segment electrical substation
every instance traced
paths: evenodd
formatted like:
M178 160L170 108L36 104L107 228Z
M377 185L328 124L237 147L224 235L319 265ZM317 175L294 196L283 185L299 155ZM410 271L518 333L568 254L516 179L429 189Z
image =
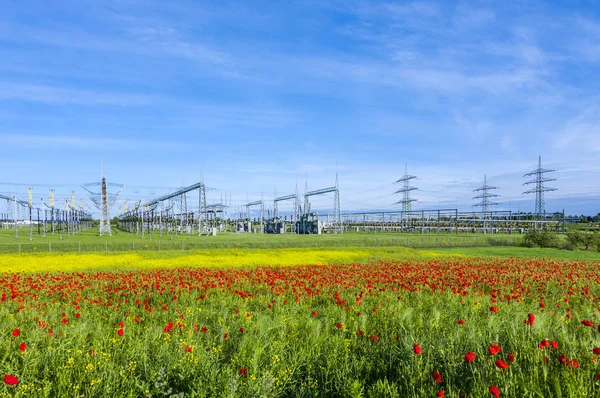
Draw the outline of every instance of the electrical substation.
M535 194L535 211L530 213L496 210L499 187L488 185L488 177L484 175L483 184L474 190L473 206L476 210L460 211L456 208L443 208L414 210L411 205L418 200L412 196L420 190L411 184L419 178L408 173L407 163L401 177L393 183L401 185L392 195L400 195L399 200L391 203L391 209L342 212L339 179L337 173L333 184L327 187L309 190L307 179L303 193L299 192L297 182L294 192L283 195L274 194L271 199L266 199L262 193L259 199L247 200L234 207L231 192L227 192L225 187L216 188L205 185L203 171L197 183L178 188L151 187L123 184L109 181L103 168L100 181L80 185L87 200L80 199L77 205L75 190L63 189L59 197L54 187L39 188L46 193L38 193L39 184L4 183L12 186L27 187L27 192L14 193L3 191L0 195L0 203L4 202L4 212L0 213L1 229L14 229L15 237L26 235L32 241L36 236L57 235L68 237L98 224L100 236L112 236L113 227L141 238L152 237L204 236L208 237L223 233L250 234L287 234L308 235L386 232L421 234L521 234L530 229L543 227L564 232L565 212L545 213L545 193L556 190L544 184L555 180L546 176L554 170L544 169L539 156L537 168L523 177L534 177L523 184L534 186L522 194ZM319 210L310 202L316 198L322 198ZM111 211L118 213L118 224L111 218ZM206 200L219 195L221 200ZM97 211L94 215L90 205ZM155 195L157 190L164 194Z

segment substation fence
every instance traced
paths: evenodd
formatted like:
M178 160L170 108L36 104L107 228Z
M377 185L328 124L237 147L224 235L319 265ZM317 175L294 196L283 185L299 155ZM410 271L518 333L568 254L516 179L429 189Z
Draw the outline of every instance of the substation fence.
M518 246L521 240L503 236L485 237L481 236L465 237L437 236L433 237L411 237L356 239L307 241L289 240L270 240L259 242L218 241L172 240L145 240L126 242L114 242L106 241L102 243L96 242L92 243L71 241L67 242L21 243L0 244L0 254L31 253L104 253L158 251L197 251L219 249L266 249L289 248L333 248L356 247L402 247L418 249L480 247L507 246Z

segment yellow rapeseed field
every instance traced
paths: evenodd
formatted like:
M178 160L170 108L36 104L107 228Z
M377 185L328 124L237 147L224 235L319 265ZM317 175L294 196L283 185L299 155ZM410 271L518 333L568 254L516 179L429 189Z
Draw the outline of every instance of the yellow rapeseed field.
M268 250L260 249L252 250L231 249L227 250L217 250L189 253L162 252L146 253L96 254L49 254L48 253L0 255L0 272L29 272L36 273L40 272L104 270L120 270L195 267L240 267L272 265L279 265L284 266L302 264L308 265L350 263L368 260L372 253L366 250L326 250L286 249Z

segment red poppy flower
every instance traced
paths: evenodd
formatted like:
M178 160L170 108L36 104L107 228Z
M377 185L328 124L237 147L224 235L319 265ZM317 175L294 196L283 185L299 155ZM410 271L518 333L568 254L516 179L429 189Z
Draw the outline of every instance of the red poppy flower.
M203 326L201 330L202 333L206 333L208 329L206 326Z
M495 386L490 386L489 388L489 392L496 398L500 397L500 390Z
M318 315L318 312L316 311L312 311L311 316L315 317L316 316Z
M457 321L458 325L464 325L465 323L465 321L461 319Z
M535 323L535 318L534 314L530 313L527 315L527 319L524 322L525 324L529 326L533 326L534 321Z
M193 352L193 348L189 346L187 347L186 348L186 352L191 353Z
M509 367L508 363L505 362L499 359L495 361L495 363L497 367L503 369L507 369Z
M372 334L370 337L371 340L375 342L379 340L379 338L376 334Z
M12 334L14 337L18 337L20 334L20 330L18 329L14 329L12 333Z
M223 335L223 339L227 339L228 337L228 333L224 333Z
M596 347L598 348L594 348L590 351L592 352L596 355L600 355L600 347Z
M445 395L443 391L441 390L435 395L439 398L441 398L445 397Z
M564 364L568 364L569 362L568 358L563 354L561 354L557 356L557 360L563 363Z
M416 355L420 355L422 351L420 346L418 344L414 344L413 346L413 350Z
M123 336L124 332L124 331L121 327L118 331L118 335L121 337Z
M337 323L336 326L338 329L342 329L343 325L341 323Z
M443 380L441 375L436 371L433 371L433 376L436 383L442 383Z
M242 326L239 330L241 334L242 333L243 334L244 333L244 329Z
M599 380L600 380L600 373L596 375L596 379Z
M502 349L499 345L495 344L491 344L489 348L488 349L489 354L493 356L500 352Z
M62 324L64 324L68 323L68 319L66 318L62 318L61 321Z
M559 344L555 341L550 341L550 345L553 349L557 349L559 346Z
M135 322L137 323L141 322L141 319L140 318L136 316L134 319Z
M507 360L510 362L514 362L515 360L515 358L513 352L509 352L508 357L507 355Z
M476 357L476 354L473 352L469 352L465 355L464 360L465 362L472 363Z
M26 348L26 344L27 343L23 342L19 345L19 350L22 350L20 351L25 352L27 347Z
M496 314L498 312L498 308L494 306L491 306L490 309L491 312L495 312Z
M247 373L247 369L245 368L241 368L240 370L240 374L242 375L246 375Z
M19 381L18 378L12 375L5 375L3 380L4 382L5 383L9 385L14 385L18 384Z
M583 320L581 323L585 326L592 327L594 326L594 323L591 321L587 320Z
M579 364L577 360L571 360L569 366L576 369L577 368L579 367Z
M549 341L547 340L541 340L538 346L540 350L543 350L549 346Z

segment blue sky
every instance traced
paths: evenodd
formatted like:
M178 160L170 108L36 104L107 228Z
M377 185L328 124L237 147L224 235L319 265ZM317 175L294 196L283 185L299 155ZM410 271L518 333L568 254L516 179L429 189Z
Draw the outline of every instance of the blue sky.
M533 211L535 198L521 196L524 173L534 168L540 154L546 167L556 169L554 186L559 190L547 195L547 211L596 214L600 209L600 4L596 2L409 2L337 1L232 2L164 1L56 1L3 1L0 16L0 193L26 193L26 187L2 183L37 184L33 192L45 195L50 184L63 194L73 188L82 196L81 183L97 181L104 161L109 179L130 185L122 196L133 199L196 182L202 168L207 185L217 188L208 198L219 201L221 193L231 197L234 207L252 199L294 192L297 180L302 193L306 179L310 190L332 185L338 170L343 210L391 209L398 198L392 195L408 161L409 172L418 176L415 209L455 208L471 210L473 191L487 174L489 183L499 187L501 209ZM330 208L331 197L315 198L314 208Z

